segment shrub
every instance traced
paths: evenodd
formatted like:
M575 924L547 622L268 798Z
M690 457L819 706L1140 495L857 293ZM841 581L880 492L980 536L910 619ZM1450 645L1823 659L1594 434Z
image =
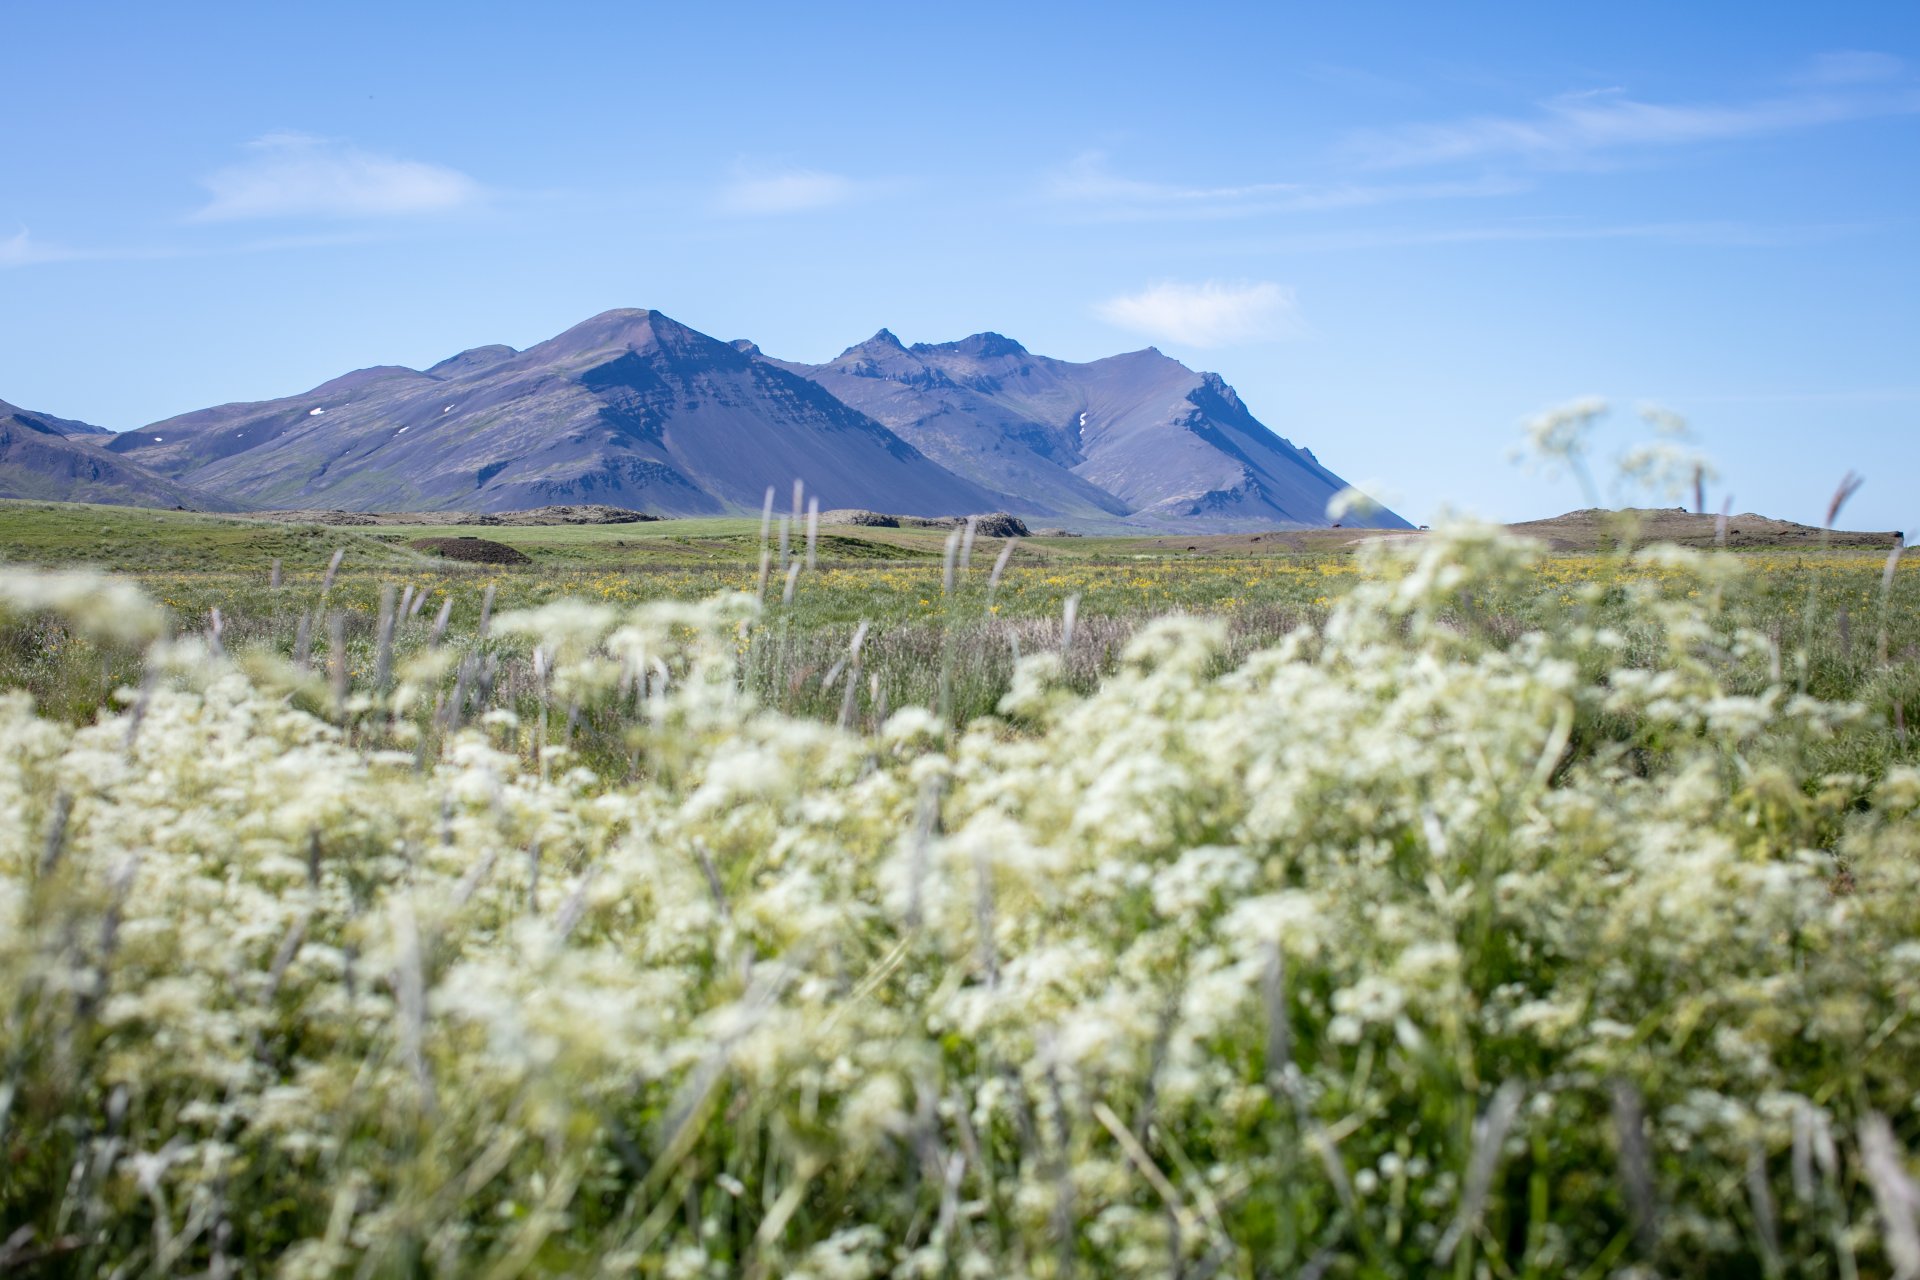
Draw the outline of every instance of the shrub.
M9 995L0 1104L6 1257L73 1274L140 1271L857 1276L1431 1274L1889 1274L1910 1268L1920 989L1920 778L1857 705L1802 694L1776 637L1742 620L1750 582L1732 557L1663 550L1542 614L1537 547L1471 527L1370 554L1367 576L1318 623L1233 663L1218 623L1174 616L1141 629L1090 693L1069 682L1057 653L1024 657L998 713L956 730L912 707L865 734L769 711L743 689L737 635L755 607L746 596L632 608L564 602L494 620L537 646L538 725L474 694L479 649L430 648L336 701L301 669L259 656L242 669L198 640L154 644L148 683L84 726L45 718L19 693L0 701L0 969ZM562 744L576 715L622 724L628 759L597 768ZM31 575L7 573L0 598L117 626Z

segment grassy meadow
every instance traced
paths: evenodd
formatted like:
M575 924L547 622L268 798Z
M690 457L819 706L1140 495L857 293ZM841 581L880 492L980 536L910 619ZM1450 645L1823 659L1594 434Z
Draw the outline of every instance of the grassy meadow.
M758 519L557 527L319 527L109 508L0 502L0 1269L47 1275L878 1277L1899 1276L1920 1262L1920 565L1865 548L1552 550L1482 526L1376 540L1339 530L1262 537L966 539L930 530L843 527L763 537ZM465 534L514 545L529 566L458 566L407 548L411 539Z
M790 551L804 563L788 601L784 575L771 571L763 592L770 609L754 635L747 675L762 696L789 710L837 710L843 698L817 688L863 620L869 624L863 713L882 721L888 708L939 705L943 652L949 664L949 702L959 720L989 712L1008 687L1021 644L1030 652L1057 646L1067 600L1075 598L1082 643L1073 662L1083 685L1091 682L1142 620L1179 610L1225 616L1242 651L1277 638L1335 598L1357 571L1348 536L1293 535L1264 554L1245 539L1023 538L987 600L987 583L1004 543L981 537L947 591L944 530L843 527L818 532L812 570L805 569L805 531L792 534ZM204 629L218 608L228 648L254 647L291 657L304 616L321 653L330 615L341 615L349 678L365 677L375 666L380 598L388 588L427 602L394 629L394 649L404 655L423 643L445 603L451 634L471 634L491 590L495 609L525 608L565 599L623 606L744 591L760 595L760 521L753 519L676 520L623 525L323 527L116 508L0 502L0 557L15 562L103 567L142 585L184 629ZM100 665L74 663L68 649L20 632L3 661L6 680L78 715L135 673L134 654L104 655ZM532 566L506 568L458 564L408 548L411 540L462 535L505 543L530 556ZM508 665L525 666L528 646L501 652ZM1332 549L1319 553L1295 550L1316 541ZM336 573L327 574L335 551L344 553Z
M821 528L809 563L804 528L790 531L788 555L801 563L790 594L778 568L761 577L762 530L759 519L708 519L572 526L320 526L77 504L0 502L0 562L100 568L137 583L167 610L176 631L206 630L218 609L225 648L293 656L304 618L316 663L326 655L331 615L340 615L349 683L375 671L382 594L406 595L409 613L395 622L391 650L404 657L425 645L445 605L447 634L472 636L484 609L515 610L566 600L621 606L750 592L766 606L742 649L742 677L762 700L796 714L837 714L845 697L819 687L864 622L862 715L874 726L902 706L948 707L956 724L990 713L1009 688L1018 657L1058 647L1070 599L1081 643L1067 651L1069 679L1089 690L1143 622L1173 613L1217 617L1227 629L1228 660L1273 643L1303 624L1316 623L1360 575L1365 532L1328 530L1206 537L1058 537L1021 539L995 577L1003 540L980 537L948 576L945 530L845 526ZM1920 647L1920 624L1896 595L1881 616L1885 552L1857 547L1742 549L1737 560L1752 573L1748 620L1806 654L1809 688L1838 698L1875 679L1880 640L1909 657ZM138 653L104 653L81 664L61 636L12 631L0 653L0 679L79 717L139 672ZM1576 603L1578 588L1610 584L1660 576L1589 534L1593 549L1543 557L1531 599L1510 601L1501 627L1541 626ZM463 565L408 547L413 540L467 535L506 544L531 557L531 566ZM509 670L528 666L532 646L496 643L490 650ZM765 539L770 559L780 559L778 526Z

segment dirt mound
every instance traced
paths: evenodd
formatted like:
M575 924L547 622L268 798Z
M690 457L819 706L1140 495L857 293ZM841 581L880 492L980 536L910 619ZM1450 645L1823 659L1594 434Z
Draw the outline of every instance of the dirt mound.
M358 512L334 510L290 510L249 513L251 518L284 523L318 524L332 526L542 526L619 524L654 521L660 517L637 511L600 504L554 505L518 511L494 513L451 512Z
M1028 528L1020 518L1005 512L986 513L975 516L935 517L921 517L883 513L860 509L836 509L820 513L821 525L939 529L964 528L970 519L977 521L976 532L978 536L994 538L1031 536Z
M506 544L471 536L416 539L408 543L409 547L453 560L471 563L503 565L522 565L531 563L530 558L517 549Z

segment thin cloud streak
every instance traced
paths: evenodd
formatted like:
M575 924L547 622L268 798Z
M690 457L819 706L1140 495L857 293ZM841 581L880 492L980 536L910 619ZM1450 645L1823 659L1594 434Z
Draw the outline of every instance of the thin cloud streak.
M1292 292L1273 282L1207 280L1199 283L1159 282L1133 294L1116 296L1096 306L1096 313L1113 326L1191 347L1213 347L1291 336L1301 328Z
M845 205L870 192L878 184L864 183L840 174L808 169L794 168L771 171L760 171L740 168L718 194L717 204L722 212L742 216L776 216L816 211Z
M1897 91L1804 93L1732 105L1655 103L1635 100L1613 89L1596 92L1565 94L1547 101L1531 116L1484 116L1353 133L1343 148L1358 164L1375 169L1417 168L1498 159L1515 159L1546 167L1584 162L1602 153L1626 149L1670 147L1761 136L1816 128L1852 121L1920 112L1920 92L1905 88Z
M67 263L129 261L150 261L189 256L189 249L159 246L82 247L41 241L24 228L16 234L0 242L0 270Z
M1817 55L1794 79L1796 83L1819 86L1846 85L1881 82L1898 78L1904 74L1906 65L1902 59L1885 53L1866 51L1834 51Z
M1116 174L1107 166L1105 152L1084 152L1047 180L1043 193L1054 203L1078 208L1083 216L1099 221L1137 221L1187 219L1229 219L1358 208L1401 202L1498 197L1524 192L1531 184L1507 177L1490 176L1464 181L1395 184L1267 182L1217 186L1188 186L1139 180Z
M163 261L234 256L375 243L390 238L383 234L363 231L268 237L221 244L78 247L43 243L24 230L0 242L0 270L67 263Z
M211 174L204 182L212 198L188 218L191 222L217 222L279 218L372 219L448 213L478 203L486 193L479 183L465 174L441 165L380 155L341 142L295 133L274 133L249 142L250 159Z
M1636 241L1730 248L1770 248L1824 241L1877 229L1873 224L1782 226L1707 221L1630 224L1553 226L1527 225L1490 225L1444 228L1405 227L1308 233L1265 238L1232 246L1239 251L1324 252L1474 244L1583 241Z
M1775 404L1854 405L1904 404L1920 402L1920 388L1868 388L1841 391L1673 394L1662 397L1663 402L1677 404L1712 405L1768 405Z
M1271 182L1210 187L1190 187L1125 178L1110 171L1105 151L1083 151L1047 181L1047 190L1052 199L1075 202L1117 202L1180 205L1211 204L1290 195L1303 189L1300 184Z
M0 269L21 267L68 260L82 255L55 245L44 244L35 240L27 229L23 228L14 235L0 241Z

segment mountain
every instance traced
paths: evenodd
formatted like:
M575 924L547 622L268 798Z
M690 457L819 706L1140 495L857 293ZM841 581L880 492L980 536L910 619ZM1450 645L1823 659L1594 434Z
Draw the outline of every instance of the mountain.
M1000 334L980 333L954 343L905 345L886 329L823 365L774 362L812 379L844 402L869 414L949 470L1009 494L1009 508L1024 514L1099 522L1119 518L1132 525L1226 529L1325 524L1328 500L1347 486L1305 449L1297 448L1262 425L1218 374L1196 372L1153 348L1081 364L1039 356ZM1383 527L1410 527L1391 512L1378 512L1361 523Z
M16 421L35 430L74 437L107 436L114 434L111 429L80 421L61 418L49 414L26 410L0 400L0 420Z
M103 427L27 410L0 400L0 498L50 500L223 511L237 510L234 503L169 479L137 463L113 455L101 443L114 433Z
M125 495L95 500L266 509L499 512L552 505L604 504L671 516L757 512L769 485L782 495L800 478L825 508L863 508L923 517L1005 510L1087 530L1223 531L1325 525L1328 500L1346 485L1313 457L1260 424L1218 374L1196 372L1153 349L1078 364L1035 355L1005 336L984 332L954 343L904 345L886 329L821 366L777 360L746 339L723 343L649 309L607 311L523 352L501 344L472 348L422 370L390 365L356 370L293 397L207 408L116 435L41 415L19 415L18 476L34 479L34 496ZM1388 511L1357 523L1407 528Z
M196 411L117 436L107 447L117 455L256 507L331 507L350 510L458 510L495 512L552 504L603 503L672 516L758 510L768 485L784 495L798 477L825 507L881 507L921 514L954 514L994 509L1001 496L939 466L880 424L836 399L816 383L652 311L618 310L600 314L525 352L498 345L465 351L424 371L388 365L357 371L290 398Z

